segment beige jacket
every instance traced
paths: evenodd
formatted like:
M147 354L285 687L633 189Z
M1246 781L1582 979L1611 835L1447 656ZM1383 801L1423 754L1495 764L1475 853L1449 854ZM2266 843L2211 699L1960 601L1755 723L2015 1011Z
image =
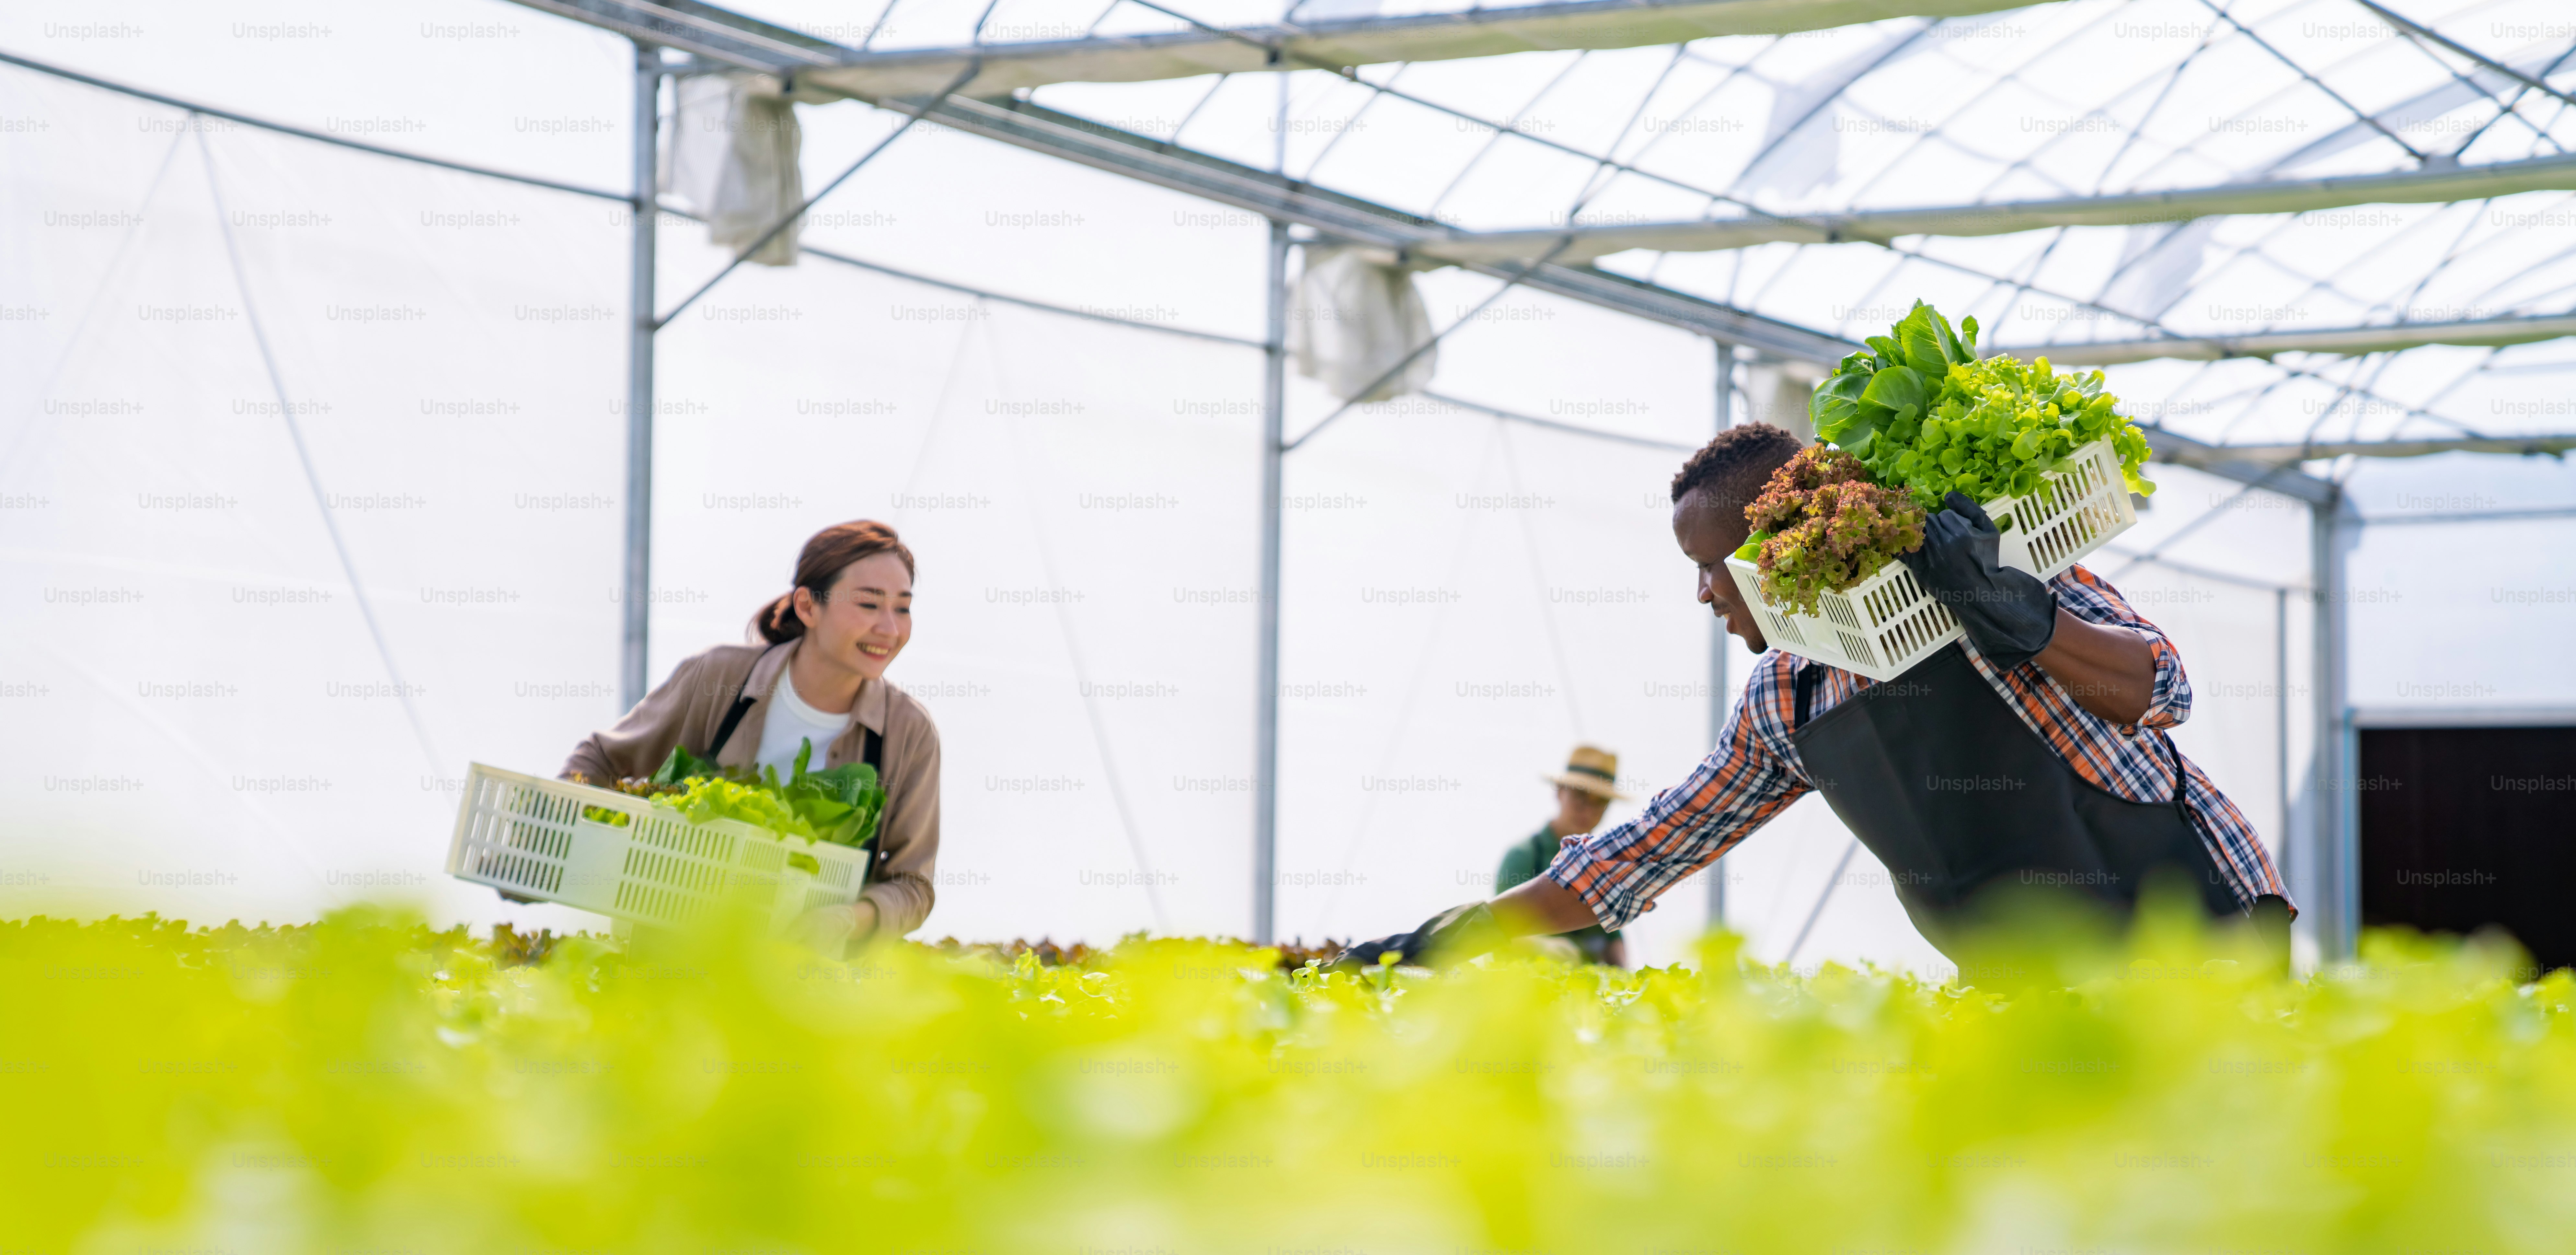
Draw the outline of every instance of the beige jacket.
M680 743L701 756L738 694L755 698L715 760L724 767L748 766L756 760L771 693L783 678L797 641L765 652L761 645L718 645L681 662L668 680L609 729L596 732L577 745L559 774L579 773L596 784L651 775ZM923 705L888 681L878 680L862 684L850 729L833 741L817 771L860 760L860 726L882 736L882 781L888 795L877 833L877 854L864 895L876 905L879 932L898 936L920 927L933 907L935 863L940 833L940 744L937 730Z

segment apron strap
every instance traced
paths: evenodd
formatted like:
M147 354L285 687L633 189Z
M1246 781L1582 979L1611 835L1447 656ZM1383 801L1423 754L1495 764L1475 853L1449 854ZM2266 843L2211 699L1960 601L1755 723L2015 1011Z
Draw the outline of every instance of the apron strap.
M1792 730L1800 729L1809 721L1814 694L1822 679L1822 667L1811 661L1802 661L1797 667L1793 682L1794 706Z
M710 762L717 757L747 712L758 699L746 694L751 672L747 670L734 702L720 723L704 755ZM772 645L755 659L753 670L769 655L785 643Z
M875 772L880 788L885 787L885 773L883 765L883 736L861 724L860 731L862 745L861 760ZM881 872L890 855L881 839L884 816L879 817L879 832L871 834L861 848L869 850L870 856L863 883L872 883L881 878Z

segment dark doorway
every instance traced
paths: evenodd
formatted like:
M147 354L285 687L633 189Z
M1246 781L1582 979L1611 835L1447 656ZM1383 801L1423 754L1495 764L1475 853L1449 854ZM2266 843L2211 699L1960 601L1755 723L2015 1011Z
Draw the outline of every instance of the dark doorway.
M2362 917L2365 925L2406 925L2428 931L2465 933L2494 924L2512 933L2545 968L2576 964L2576 727L2367 729L2360 732L2358 798Z

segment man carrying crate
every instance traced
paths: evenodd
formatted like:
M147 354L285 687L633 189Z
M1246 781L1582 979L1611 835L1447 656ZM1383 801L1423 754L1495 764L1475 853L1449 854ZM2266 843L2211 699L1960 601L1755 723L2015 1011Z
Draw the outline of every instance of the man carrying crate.
M1672 483L1674 538L1698 569L1697 597L1760 657L1715 749L1682 784L1659 793L1638 817L1566 847L1541 875L1494 899L1447 910L1413 931L1354 946L1340 962L1371 964L1390 951L1433 963L1485 952L1512 936L1626 927L1668 889L1724 854L1801 796L1815 790L1886 867L1915 926L1947 954L1993 905L2024 887L2066 891L2116 917L2125 916L2150 880L2185 885L2214 917L2248 920L2283 963L2292 911L2279 875L2243 814L2166 737L2188 715L2191 692L2175 647L2110 586L2078 564L2049 582L1998 563L1999 532L1975 502L1953 493L1904 564L1958 619L1964 636L1885 685L1769 646L1724 563L1749 537L1745 508L1801 446L1793 435L1764 423L1729 428L1688 459Z

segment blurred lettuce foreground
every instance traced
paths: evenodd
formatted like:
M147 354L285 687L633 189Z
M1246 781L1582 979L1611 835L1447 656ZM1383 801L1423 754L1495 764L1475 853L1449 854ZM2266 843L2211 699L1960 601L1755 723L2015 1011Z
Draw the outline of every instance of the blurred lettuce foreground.
M1739 962L1733 938L1709 938L1692 966L1628 974L1515 956L1436 975L1407 969L1356 978L1279 970L1274 952L1196 941L1134 939L1066 965L896 945L830 964L736 933L645 956L590 939L478 941L391 915L353 912L299 928L198 930L158 920L0 922L0 1251L72 1255L151 1252L774 1253L1621 1252L2562 1252L2576 1247L2576 1049L2566 971L2533 982L2507 947L2374 935L2361 964L2305 981L2274 977L2182 923L2151 923L2127 949L2041 963L2000 958L1978 988L1830 967L1809 977Z

